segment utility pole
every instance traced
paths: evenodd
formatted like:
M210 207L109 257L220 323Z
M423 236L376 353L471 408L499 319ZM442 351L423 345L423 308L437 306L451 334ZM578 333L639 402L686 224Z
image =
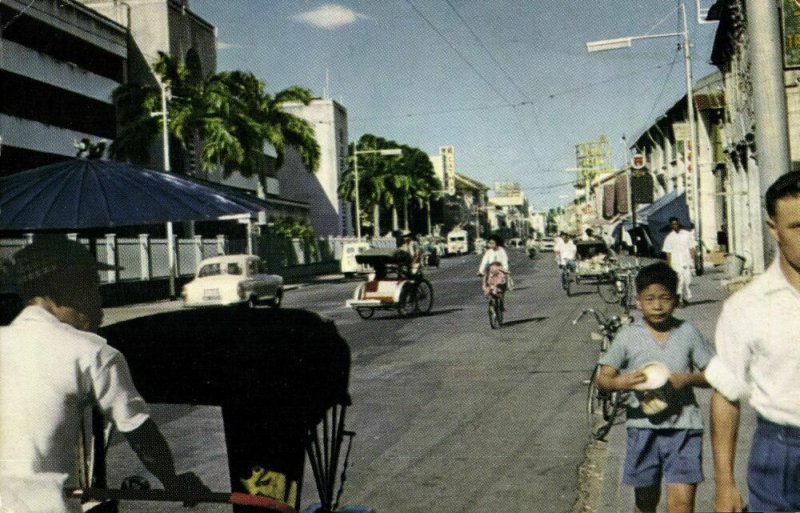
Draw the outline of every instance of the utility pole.
M757 151L761 212L762 221L766 221L767 215L763 199L767 189L777 178L788 172L790 159L783 63L781 51L782 45L779 11L776 2L764 1L749 1L745 4L750 56L752 94L755 120L755 140ZM763 254L754 257L753 267L756 272L763 271L766 262L771 262L776 247L768 237L764 237L763 222L752 224L754 241L762 240Z

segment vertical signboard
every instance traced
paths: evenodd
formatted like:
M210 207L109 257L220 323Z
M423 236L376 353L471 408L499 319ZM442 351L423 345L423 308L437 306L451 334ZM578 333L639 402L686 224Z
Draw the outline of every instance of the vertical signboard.
M602 135L599 140L577 144L576 147L576 165L579 175L579 181L582 186L588 185L593 178L599 174L613 171L612 156L608 141L606 137Z
M444 186L447 194L451 195L455 195L455 175L454 152L454 146L442 146L440 149L440 153L444 158Z
M797 0L783 0L782 18L783 38L783 54L784 66L787 68L795 68L800 67L800 2Z
M677 122L672 125L674 135L676 142L680 142L683 149L683 153L686 165L685 178L685 187L687 203L693 205L695 195L694 186L694 181L693 176L695 171L694 167L693 151L691 137L691 128L688 122Z

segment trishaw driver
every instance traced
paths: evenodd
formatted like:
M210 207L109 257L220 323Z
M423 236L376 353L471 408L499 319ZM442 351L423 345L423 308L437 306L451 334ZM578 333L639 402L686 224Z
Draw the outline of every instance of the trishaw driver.
M80 441L83 437L82 421L88 408L94 405L122 432L146 468L160 480L167 491L193 493L207 490L196 475L189 473L177 475L170 449L155 423L150 418L147 405L134 386L124 356L95 333L102 320L98 272L111 267L97 263L81 244L64 238L38 239L14 255L14 269L21 298L27 306L7 327L0 328L0 478L0 508L13 511L80 512L78 500L64 500L64 489L85 485L81 478L83 463Z

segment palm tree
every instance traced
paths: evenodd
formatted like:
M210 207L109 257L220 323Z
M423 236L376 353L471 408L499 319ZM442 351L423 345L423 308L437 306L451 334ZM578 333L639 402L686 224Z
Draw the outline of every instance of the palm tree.
M205 78L161 52L153 68L158 79L168 87L172 97L168 104L170 144L178 146L186 153L195 154L194 146L201 146L198 154L201 171L207 172L222 164L226 177L236 170L244 176L251 176L264 170L263 144L266 140L276 148L278 167L283 161L287 144L295 147L309 171L316 171L319 165L320 151L310 123L280 110L280 102L292 100L307 104L313 99L309 90L294 86L278 93L274 98L264 92L264 84L252 74L239 71L224 72ZM159 122L150 114L159 107L161 90L158 86L129 83L119 87L113 94L121 128L111 148L112 157L146 164L149 159L149 148L159 133ZM186 173L184 158L173 151L172 168Z

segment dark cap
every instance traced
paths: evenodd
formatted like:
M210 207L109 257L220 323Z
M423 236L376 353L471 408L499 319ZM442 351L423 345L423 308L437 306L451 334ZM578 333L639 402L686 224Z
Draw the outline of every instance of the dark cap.
M57 271L72 268L87 268L97 270L117 270L123 268L98 262L81 243L62 237L40 237L35 239L33 243L16 252L14 256L13 274L18 284L28 282Z

